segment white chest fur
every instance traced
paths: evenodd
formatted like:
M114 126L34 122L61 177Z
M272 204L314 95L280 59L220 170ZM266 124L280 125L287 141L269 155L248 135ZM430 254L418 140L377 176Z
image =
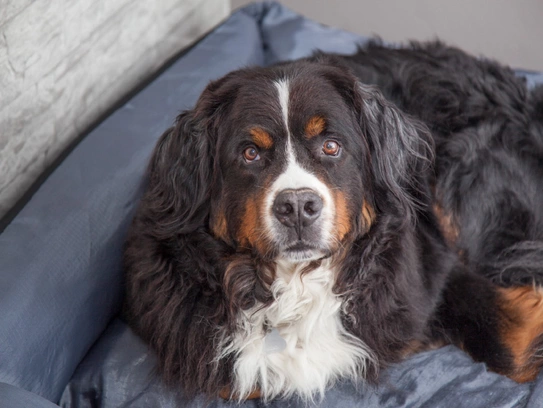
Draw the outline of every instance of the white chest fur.
M320 267L305 274L300 274L305 265L278 264L277 277L271 288L274 298L273 303L266 307L256 306L239 317L239 332L232 338L228 339L222 355L233 354L237 357L234 367L234 391L241 400L254 390L259 388L263 398L268 399L278 396L289 396L295 393L309 401L317 395L322 396L326 388L341 376L357 380L363 376L365 367L372 355L364 343L347 333L340 321L341 300L333 291L335 272L331 270L328 262L324 261ZM272 328L276 328L283 341L279 342L280 347L270 348L266 343L266 337Z

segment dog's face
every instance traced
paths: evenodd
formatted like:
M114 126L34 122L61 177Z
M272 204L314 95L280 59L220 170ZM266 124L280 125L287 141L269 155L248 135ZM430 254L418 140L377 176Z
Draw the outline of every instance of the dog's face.
M181 114L174 128L168 131L159 142L151 166L154 203L164 234L188 234L206 226L214 238L235 249L266 261L306 262L332 255L369 231L382 213L395 213L397 217L409 219L418 199L409 190L420 191L416 182L431 154L428 133L402 114L373 88L362 85L348 69L329 60L304 61L267 68L246 69L234 72L210 84L203 93L194 110Z
M236 90L233 98L220 120L215 152L216 183L212 195L211 228L215 236L243 248L254 250L264 259L283 259L293 262L313 260L328 256L339 248L344 241L369 229L374 216L369 169L370 153L355 111L333 83L328 79L330 68L310 64L295 73L279 69L260 76L252 71L226 80L219 88Z

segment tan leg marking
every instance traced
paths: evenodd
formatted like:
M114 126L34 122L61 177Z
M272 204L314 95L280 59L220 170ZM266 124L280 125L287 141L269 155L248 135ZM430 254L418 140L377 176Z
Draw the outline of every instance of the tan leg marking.
M230 387L224 387L219 393L220 398L224 399L225 400L236 400L238 399L236 395L232 393ZM259 389L256 389L245 399L248 400L261 398L261 393Z
M501 305L506 316L503 323L501 331L502 340L513 356L514 370L510 373L503 373L518 382L525 382L534 380L543 364L542 356L538 356L541 351L534 348L541 342L543 331L543 292L540 288L526 287L519 287L515 288L503 288L497 289L504 299Z

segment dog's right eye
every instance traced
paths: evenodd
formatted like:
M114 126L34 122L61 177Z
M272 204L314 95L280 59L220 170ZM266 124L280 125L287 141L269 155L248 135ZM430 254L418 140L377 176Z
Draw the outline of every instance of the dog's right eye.
M323 153L329 156L338 156L340 151L340 147L339 143L333 140L326 140L323 145L322 149Z
M260 156L258 150L253 146L246 148L243 152L243 156L246 161L248 163L260 160Z

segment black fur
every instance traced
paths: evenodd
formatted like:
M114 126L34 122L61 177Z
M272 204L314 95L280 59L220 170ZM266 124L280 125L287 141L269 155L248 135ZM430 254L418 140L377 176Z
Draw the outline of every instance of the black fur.
M127 280L127 300L126 317L133 325L135 331L143 336L158 354L159 370L167 383L174 384L182 383L187 394L198 392L213 393L217 384L228 384L228 374L213 363L216 345L214 326L223 321L226 314L221 281L223 262L222 258L228 253L228 249L212 237L205 226L209 215L210 190L212 173L211 142L205 126L210 126L206 112L194 112L181 114L178 118L175 127L166 131L157 144L149 169L149 183L130 233L125 254L125 266L127 271L137 272ZM187 160L188 156L199 160ZM197 115L206 115L204 120Z
M316 141L304 141L303 162L328 182L335 182L348 198L351 227L339 247L330 251L340 268L335 290L344 298L344 327L368 344L379 362L369 370L368 379L377 379L379 369L400 359L414 342L423 344L444 340L457 344L496 371L507 374L515 370L514 354L504 341L504 321L514 321L497 286L516 286L543 282L543 88L529 92L512 71L493 62L476 59L456 49L433 43L392 50L373 42L351 57L319 54L309 59L265 68L239 70L209 85L193 110L180 114L174 127L161 136L149 168L149 184L127 239L125 260L127 282L126 319L158 354L160 372L168 383L181 387L189 396L202 391L212 397L231 383L232 358L217 359L217 349L222 339L234 330L237 313L258 303L265 305L273 300L268 289L273 278L274 256L278 250L269 242L246 241L240 234L246 198L263 189L264 179L275 176L283 159L271 150L253 167L239 161L238 148L242 145L241 129L254 122L274 130L278 109L265 82L296 73L300 78L299 92L314 92L308 103L296 105L292 121L304 123L310 113L331 114L329 133L340 133L350 150L333 162L326 158L315 160L311 152ZM445 239L436 204L449 216L454 240ZM364 229L360 210L364 201L376 211L373 223ZM532 358L531 364L538 369L542 362Z
M454 215L460 234L456 243L466 262L499 285L543 284L543 185L543 139L541 135L542 122L537 112L541 112L542 87L531 92L527 90L524 79L517 77L513 71L494 62L470 57L458 49L447 47L440 43L421 44L413 43L410 47L394 50L383 47L376 41L345 60L363 82L377 84L385 95L403 110L420 119L430 127L436 146L436 172L435 189L443 208Z

